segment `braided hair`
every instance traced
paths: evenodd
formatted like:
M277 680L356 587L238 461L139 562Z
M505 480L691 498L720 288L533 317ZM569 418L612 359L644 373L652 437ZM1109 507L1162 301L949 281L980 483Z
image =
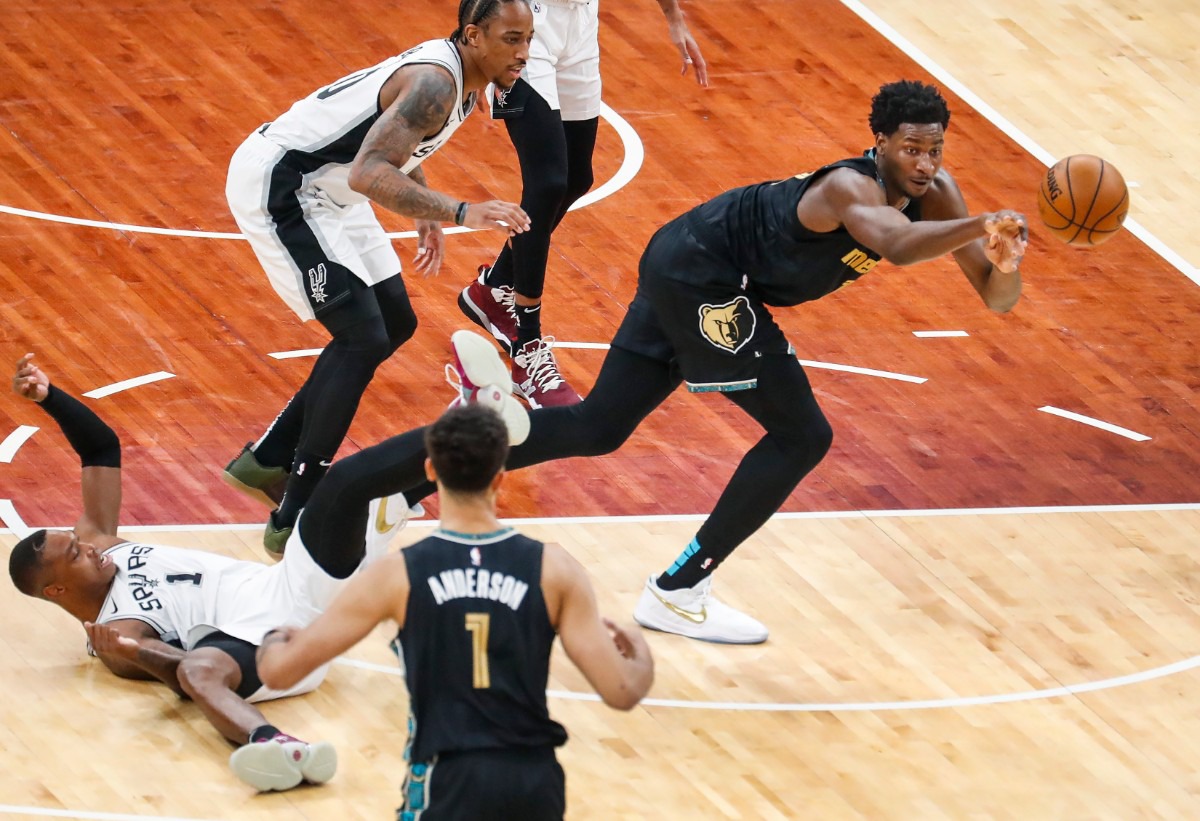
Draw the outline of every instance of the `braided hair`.
M501 6L514 2L527 2L527 0L460 0L457 20L458 28L448 37L453 42L462 42L463 31L467 25L481 25L499 14Z

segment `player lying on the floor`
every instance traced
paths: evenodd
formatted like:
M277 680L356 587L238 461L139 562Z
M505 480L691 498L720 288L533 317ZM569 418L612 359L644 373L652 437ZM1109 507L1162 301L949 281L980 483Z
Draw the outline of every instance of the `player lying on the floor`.
M82 462L82 513L72 530L38 530L19 541L9 557L9 573L19 592L58 605L84 624L91 652L119 677L161 681L183 697L191 699L221 734L238 746L229 763L239 777L259 790L286 790L302 782L324 783L336 773L336 750L326 742L308 744L273 727L253 703L309 692L324 680L325 665L284 691L262 686L255 663L255 650L268 630L284 623L303 626L316 618L357 570L382 555L410 513L401 495L373 501L366 517L359 511L353 521L341 513L338 498L345 488L344 460L333 467L304 510L303 525L294 531L284 561L274 565L237 560L205 551L132 542L117 535L121 490L121 446L113 430L85 405L52 384L28 353L18 363L12 386L16 393L39 404L58 424Z

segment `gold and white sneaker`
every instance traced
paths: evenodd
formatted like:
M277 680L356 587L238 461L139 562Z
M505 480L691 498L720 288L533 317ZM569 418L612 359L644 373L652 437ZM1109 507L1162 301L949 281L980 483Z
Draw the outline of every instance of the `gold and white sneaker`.
M405 527L410 519L424 516L424 509L419 505L409 506L402 492L387 497L377 498L369 502L366 535L366 556L362 568L386 553L395 536Z
M711 594L711 575L693 587L676 590L662 590L656 583L656 577L652 575L648 578L634 613L634 620L644 627L709 642L736 644L757 644L767 640L769 632L763 624L749 616L715 599Z

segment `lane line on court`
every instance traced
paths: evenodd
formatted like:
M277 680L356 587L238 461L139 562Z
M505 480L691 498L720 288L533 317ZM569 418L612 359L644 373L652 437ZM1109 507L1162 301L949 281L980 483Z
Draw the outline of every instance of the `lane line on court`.
M39 429L38 427L22 425L8 435L0 445L0 463L11 463L17 452Z
M611 195L627 185L640 170L644 160L644 147L635 129L608 105L601 103L601 117L607 121L622 140L624 155L622 163L613 177L575 202L569 210L573 211L594 203ZM123 232L153 234L180 237L232 240L245 240L244 236L240 233L182 229L117 223L107 221L78 218L26 209L0 204L0 212L15 216L72 225L105 229ZM452 226L443 228L445 234L470 233L480 229L473 229L462 226ZM389 232L388 238L416 238L417 231Z
M1195 511L1200 510L1200 503L1164 503L1160 504L1094 505L935 509L910 509L782 512L772 516L771 521L806 519L852 519L1010 515L1031 515ZM528 525L624 524L696 522L709 518L709 513L688 514L650 514L642 515L503 518L502 522L518 528ZM203 532L233 532L262 530L263 522L248 523L143 525L120 527L120 533ZM438 520L409 520L407 528L435 528ZM47 525L45 529L65 529L72 525ZM19 519L14 508L11 514ZM10 532L0 528L0 533Z
M838 371L901 381L917 384L926 383L927 378L885 371L845 365L798 359L802 366L811 368Z
M92 819L96 821L204 821L206 820L184 817L147 815L73 810L68 810L18 806L14 805L0 805L0 815L8 814L30 816L81 819Z
M933 76L943 85L951 90L982 116L1047 167L1054 165L1056 159L1048 152L916 46L859 0L840 0L841 3ZM1200 269L1182 257L1135 220L1127 219L1123 226L1163 259L1195 283L1200 286Z
M1152 437L1104 421L1051 406L1038 407L1039 411L1110 432L1135 441L1149 441Z
M81 394L89 398L102 398L120 392L167 379L174 378L176 374L160 371L110 384Z
M315 356L319 356L324 348L313 348L311 349L300 349L289 351L277 352L269 353L268 356L275 359L286 359Z
M929 331L912 331L913 335L918 338L941 338L964 337L970 336L966 331L956 330L935 331L931 330Z
M801 702L787 703L765 702L713 702L647 697L640 702L640 706L704 710L752 712L852 712L948 709L1011 703L1067 697L1142 683L1200 667L1200 655L1188 659L1137 673L1090 682L1036 690L986 695L901 701L859 702ZM336 664L402 677L404 672L397 666L384 665L352 659L338 658ZM601 697L593 693L547 690L548 697L565 700L599 702Z

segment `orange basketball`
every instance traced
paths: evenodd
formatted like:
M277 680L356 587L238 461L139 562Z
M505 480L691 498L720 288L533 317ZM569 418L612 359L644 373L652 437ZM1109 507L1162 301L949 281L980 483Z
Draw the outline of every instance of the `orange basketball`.
M1049 169L1041 182L1038 195L1038 210L1043 223L1054 235L1073 246L1095 246L1107 241L1120 229L1127 215L1129 204L1128 189L1122 176L1113 165L1096 156L1080 154L1066 157Z

